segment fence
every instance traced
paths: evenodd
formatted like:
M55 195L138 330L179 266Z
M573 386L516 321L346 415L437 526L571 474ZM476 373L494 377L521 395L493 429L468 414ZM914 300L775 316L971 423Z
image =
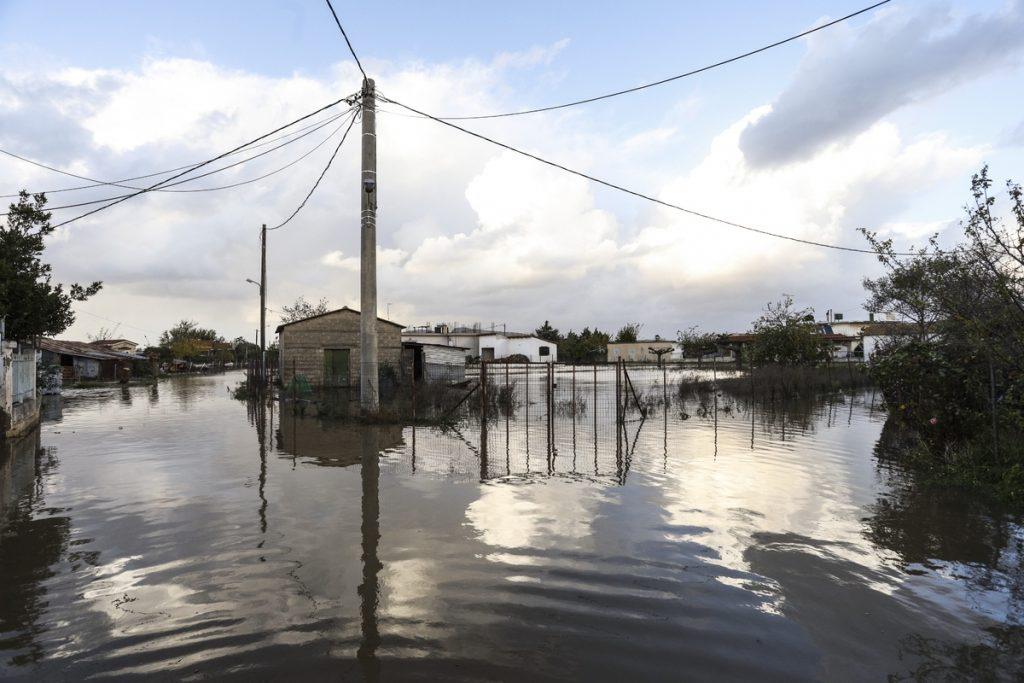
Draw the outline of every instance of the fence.
M16 404L35 398L36 388L36 363L34 353L28 354L15 354L12 358L12 402Z

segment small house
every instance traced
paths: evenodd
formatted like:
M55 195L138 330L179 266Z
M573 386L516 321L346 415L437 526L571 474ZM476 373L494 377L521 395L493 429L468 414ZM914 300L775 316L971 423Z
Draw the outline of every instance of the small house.
M402 376L410 377L417 381L458 383L465 380L465 371L468 348L413 341L402 341Z
M478 327L449 329L447 325L439 325L434 327L412 328L402 332L402 341L465 348L467 358L488 361L516 358L532 362L557 363L557 344L528 333L488 331Z
M360 383L360 311L344 307L300 320L279 325L276 329L279 347L279 370L282 383L288 385L296 375L304 377L313 387L358 387ZM398 372L402 353L401 335L402 325L377 317L378 363L381 368L389 366Z
M119 379L126 373L130 375L134 361L147 361L145 356L111 350L85 342L41 338L38 346L41 352L41 365L46 366L60 366L63 381L94 380L106 380L113 381Z
M106 339L102 340L89 341L89 345L121 353L136 354L139 349L139 345L133 341L125 339Z

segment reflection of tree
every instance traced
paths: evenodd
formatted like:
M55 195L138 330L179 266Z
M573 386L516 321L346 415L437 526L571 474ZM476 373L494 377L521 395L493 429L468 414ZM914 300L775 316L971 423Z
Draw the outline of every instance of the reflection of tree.
M958 563L957 577L966 583L968 590L995 591L1007 594L1007 619L1015 623L1024 619L1024 566L1020 563L1021 543L1015 535L1017 524L976 496L967 496L953 489L925 485L900 469L897 460L903 432L890 420L884 427L875 451L881 470L888 477L887 493L876 501L865 521L867 537L876 545L896 553L903 565L938 561Z
M912 636L901 641L901 654L915 656L923 661L913 671L890 676L890 680L898 681L947 680L975 680L986 681L1013 680L1014 672L1018 675L1024 670L1024 628L1017 626L987 628L990 643L967 644L949 643L935 639Z
M44 583L55 574L50 568L67 553L70 531L70 518L40 515L42 504L42 481L57 463L51 452L40 449L40 433L37 427L34 433L20 439L4 442L0 449L0 491L10 492L9 500L0 495L0 618L0 641L0 650L16 652L8 662L16 666L38 662L46 655L37 639L45 630L40 621L47 604ZM89 560L95 562L95 558L72 558Z

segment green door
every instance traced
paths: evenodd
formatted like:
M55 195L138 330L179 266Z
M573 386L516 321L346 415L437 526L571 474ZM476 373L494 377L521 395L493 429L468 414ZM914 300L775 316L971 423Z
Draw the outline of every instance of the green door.
M324 385L334 387L349 386L349 373L350 349L324 349Z

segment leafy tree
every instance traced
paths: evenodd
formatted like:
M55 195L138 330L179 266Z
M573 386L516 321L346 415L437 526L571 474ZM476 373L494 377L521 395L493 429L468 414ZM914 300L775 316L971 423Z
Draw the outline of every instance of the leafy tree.
M750 347L750 359L757 364L773 364L792 365L817 362L829 358L831 344L819 334L814 321L813 308L796 309L791 295L784 295L782 300L775 302L769 302L761 315L753 324L753 331L755 338Z
M685 330L677 332L677 339L682 349L684 358L697 357L699 366L704 356L717 350L722 334L701 331L697 326L691 326Z
M30 195L22 190L16 203L10 205L6 225L0 229L0 317L5 317L8 338L26 340L42 336L56 335L68 328L75 320L71 302L87 300L101 289L103 283L96 281L86 286L71 284L66 291L63 284L52 284L52 266L41 261L46 239L55 229L50 223L51 214L43 210L47 201L44 194Z
M553 328L546 319L544 323L541 327L536 328L535 332L535 336L539 338L556 344L562 340L562 337L557 328Z
M169 350L174 358L193 359L207 352L210 348L210 342L224 342L223 338L213 329L199 327L196 321L183 319L173 327L163 332L160 337L160 346Z
M606 357L609 335L596 329L592 330L587 326L580 334L570 330L559 344L559 356L560 360L571 362L592 362L598 360L602 360Z
M327 299L321 298L317 304L313 304L305 300L303 296L299 296L293 305L282 305L281 324L294 322L318 315L321 315L330 311L329 303Z
M882 277L866 281L870 306L901 313L910 324L877 350L871 360L871 375L881 389L893 418L919 436L925 451L916 455L941 476L972 483L984 482L1007 498L1024 501L1024 372L1024 198L1020 185L1007 181L1008 212L1000 219L987 167L972 177L971 196L962 225L964 240L953 247L942 250L935 235L924 248L907 255L895 253L890 240L880 240L874 233L863 231L886 271Z
M616 336L614 341L618 343L634 343L638 340L642 324L637 322L632 323L628 323L621 327Z

